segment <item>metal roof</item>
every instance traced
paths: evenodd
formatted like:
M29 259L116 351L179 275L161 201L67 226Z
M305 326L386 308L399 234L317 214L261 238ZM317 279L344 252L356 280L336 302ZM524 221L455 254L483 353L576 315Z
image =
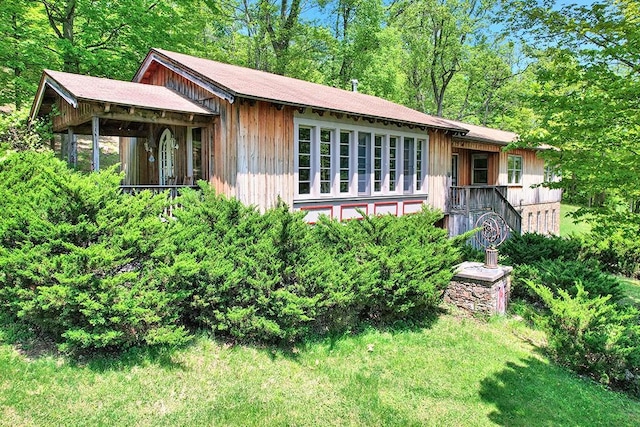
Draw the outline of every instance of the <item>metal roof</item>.
M252 69L160 49L152 49L133 80L141 81L148 66L155 60L162 63L163 58L182 68L186 68L233 97L241 97L301 107L305 107L392 121L465 133L467 129L444 119L423 113L378 97L323 85Z

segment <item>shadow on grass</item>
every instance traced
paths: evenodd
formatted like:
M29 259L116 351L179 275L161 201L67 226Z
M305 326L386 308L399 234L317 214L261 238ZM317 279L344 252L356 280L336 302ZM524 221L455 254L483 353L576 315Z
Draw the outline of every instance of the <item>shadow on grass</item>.
M535 357L529 357L517 363L508 363L505 369L481 382L480 396L483 401L495 405L496 409L488 415L489 419L498 425L516 426L603 425L640 425L640 414L626 413L621 407L621 402L629 400L616 393L611 392L593 382L581 379L559 367L544 362Z

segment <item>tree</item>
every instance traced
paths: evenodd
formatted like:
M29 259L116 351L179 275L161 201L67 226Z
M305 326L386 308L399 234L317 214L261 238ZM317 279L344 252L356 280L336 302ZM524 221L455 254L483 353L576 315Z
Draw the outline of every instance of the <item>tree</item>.
M392 24L401 32L404 46L407 52L405 67L412 96L411 106L420 110L434 113L439 116L443 115L446 92L453 78L463 68L463 63L469 59L469 47L473 45L475 36L489 24L487 18L492 6L492 1L483 2L479 0L420 0L416 1L402 0L395 4L392 10Z
M116 2L105 0L40 0L49 24L48 31L53 34L55 41L48 47L60 57L63 71L129 79L150 47L158 46L188 52L195 47L200 47L206 44L205 32L207 20L213 18L218 10L214 3L209 1L189 0L177 0L173 2L165 2L154 0L120 0Z
M0 12L0 33L4 35L0 39L0 94L0 105L13 104L18 110L32 98L42 69L46 66L50 67L53 59L51 52L46 49L48 43L47 36L41 30L46 23L44 15L28 0L4 0Z
M640 96L640 7L635 0L619 0L613 3L595 3L589 6L569 6L557 11L541 8L529 8L517 3L524 22L516 20L538 46L537 89L531 99L532 104L540 116L539 129L526 135L525 141L532 144L546 143L558 149L546 151L549 161L561 168L563 179L561 185L568 190L577 189L595 204L590 212L597 225L631 226L629 230L636 235L640 230Z

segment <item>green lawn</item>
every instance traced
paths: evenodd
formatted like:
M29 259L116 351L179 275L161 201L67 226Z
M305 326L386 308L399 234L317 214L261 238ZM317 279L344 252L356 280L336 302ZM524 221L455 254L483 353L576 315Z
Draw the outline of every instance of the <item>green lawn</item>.
M60 356L25 357L9 344L0 344L0 426L152 425L247 425L251 426L312 425L485 426L489 425L534 426L591 425L640 426L640 403L576 376L550 363L533 344L542 342L542 334L513 319L492 319L486 322L443 315L431 328L393 333L375 331L314 343L287 351L227 345L202 337L187 349L156 354L145 352L75 364Z
M568 215L574 212L579 208L578 206L565 204L561 204L560 233L561 236L577 235L584 234L589 232L591 228L587 223L583 222L578 222L573 218Z
M621 302L625 304L630 304L634 305L640 309L640 281L628 278L621 277L621 287L625 296L625 297Z

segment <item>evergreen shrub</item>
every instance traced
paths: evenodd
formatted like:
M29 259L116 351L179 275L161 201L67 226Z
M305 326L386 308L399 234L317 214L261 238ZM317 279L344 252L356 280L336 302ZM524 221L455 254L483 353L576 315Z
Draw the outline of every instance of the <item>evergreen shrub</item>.
M389 216L371 217L341 223L324 218L315 227L304 222L302 213L291 212L283 203L263 213L217 194L203 181L198 191L186 191L175 202L182 207L174 211L174 219L163 216L168 197L147 192L128 196L119 191L120 176L112 171L80 175L49 154L26 151L9 154L0 160L0 208L5 216L0 224L0 311L21 324L50 336L68 351L120 350L135 345L185 343L194 329L204 328L232 340L268 343L293 342L311 334L346 331L364 322L380 324L432 315L460 255L455 242L448 239L446 231L433 226L442 214L425 209L422 213L398 218Z
M579 259L581 251L581 244L578 240L565 238L558 236L551 236L535 233L526 233L521 235L515 234L502 244L499 249L505 264L514 266L526 264L530 265L542 260L563 260L574 261Z
M433 312L453 275L453 267L459 259L459 250L455 242L449 239L446 231L433 225L442 218L440 213L425 207L421 213L399 217L363 215L362 219L340 223L326 219L320 220L313 232L328 255L335 258L347 277L352 278L349 287L354 293L350 302L359 320L377 323L388 323L423 316L427 312Z
M599 264L595 261L578 261L557 259L555 260L545 259L531 264L519 265L514 268L512 293L514 297L524 298L532 302L539 302L537 295L525 282L530 281L543 284L555 292L561 289L567 292L572 297L577 295L578 288L576 283L580 283L583 289L591 296L603 296L611 295L612 300L616 301L622 297L620 282L617 278L600 270Z
M0 226L0 309L17 320L57 339L62 348L70 350L121 348L142 343L178 343L184 341L187 333L176 324L176 316L171 295L149 281L149 267L146 262L158 239L162 236L164 226L159 217L166 199L145 194L134 197L121 194L119 188L120 177L111 170L82 177L50 154L25 151L11 154L0 160L0 210L4 216Z
M611 303L609 296L590 296L579 283L575 296L570 295L567 291L560 289L555 293L547 287L531 282L527 282L533 291L538 295L548 308L549 314L545 316L543 324L548 336L548 348L556 361L581 374L588 375L602 383L626 390L637 397L640 396L640 313L633 307L624 307Z

